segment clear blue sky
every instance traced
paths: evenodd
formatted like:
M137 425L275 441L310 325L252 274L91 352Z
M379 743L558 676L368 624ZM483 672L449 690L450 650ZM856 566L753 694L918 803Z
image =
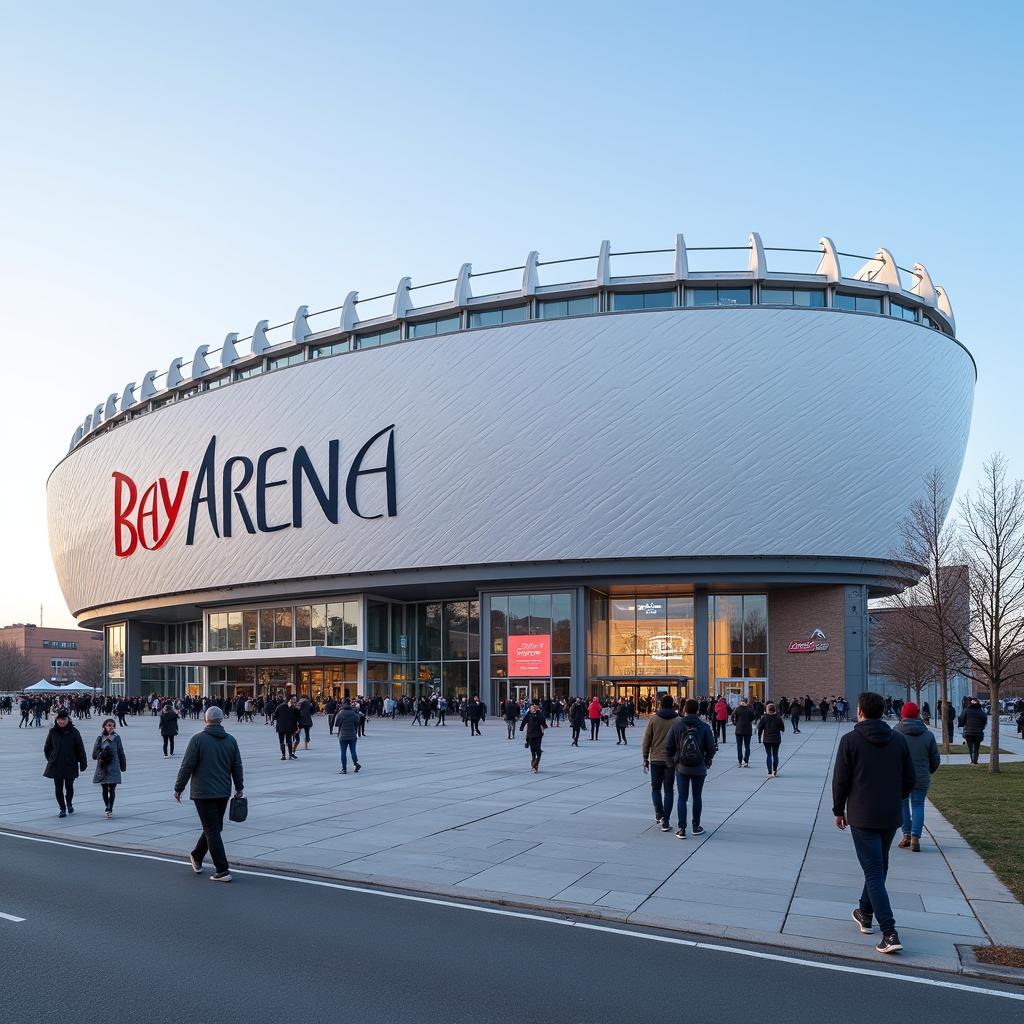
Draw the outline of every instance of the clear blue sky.
M45 523L45 477L65 451L74 426L110 393L233 329L248 334L257 320L287 321L301 302L315 309L338 305L350 288L368 295L391 290L403 274L421 282L453 276L464 260L483 270L520 263L530 248L550 258L593 253L603 237L619 249L669 246L679 230L691 245L740 244L756 229L768 245L811 247L826 233L845 251L869 253L885 245L903 266L922 261L951 295L960 335L980 364L973 431L961 486L973 483L984 455L1002 448L1015 475L1024 475L1019 267L1024 226L1020 204L1022 75L1019 48L1024 19L1018 4L678 4L244 4L6 5L0 51L2 243L0 247L2 454L0 621L37 621L40 602L50 626L71 622L50 565Z

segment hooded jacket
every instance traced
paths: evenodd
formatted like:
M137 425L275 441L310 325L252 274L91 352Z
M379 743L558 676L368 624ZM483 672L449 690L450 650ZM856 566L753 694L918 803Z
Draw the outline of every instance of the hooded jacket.
M734 735L741 737L749 737L753 735L753 722L755 715L753 708L744 704L740 704L733 711L731 716L734 727Z
M649 718L642 739L642 756L644 761L662 764L666 763L665 747L668 735L674 721L678 716L677 711L673 708L666 709L660 708L655 715Z
M915 789L927 791L930 785L930 779L940 765L940 758L935 737L919 718L902 719L897 726L897 730L907 742L913 763L916 779Z
M902 802L916 786L916 774L906 738L880 719L866 719L841 738L835 761L832 784L834 817L844 816L852 827L880 830L898 829L902 821Z
M962 731L965 739L983 739L988 717L980 705L969 704L961 716ZM949 728L952 732L952 721Z
M69 722L65 729L61 729L55 722L48 732L43 751L47 763L43 775L51 779L76 779L80 770L85 772L88 764L83 741L81 735L75 726Z
M665 763L675 765L676 774L690 776L706 776L718 748L711 727L694 714L686 714L672 723L666 740L665 755ZM696 728L696 739L703 752L704 760L695 767L689 767L675 764L677 752L681 749L684 733L689 728Z
M765 744L782 744L782 734L785 730L784 720L781 715L774 713L765 716L759 721L757 733L759 741Z
M210 724L190 739L177 775L174 790L179 793L190 783L189 795L191 800L230 798L232 781L237 792L244 788L242 764L237 742L218 724Z

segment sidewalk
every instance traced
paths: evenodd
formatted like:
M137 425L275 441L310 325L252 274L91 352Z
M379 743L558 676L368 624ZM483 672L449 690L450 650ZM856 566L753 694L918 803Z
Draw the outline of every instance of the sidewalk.
M305 870L349 880L598 916L619 921L876 960L873 937L859 935L849 916L862 884L850 837L834 828L831 812L831 762L844 725L812 723L784 736L779 779L767 779L755 739L750 769L737 768L731 730L705 785L704 836L681 841L655 828L647 778L640 769L641 719L627 746L616 746L612 729L571 749L567 727L548 730L541 774L533 775L521 740L508 742L503 723L490 719L477 739L456 718L444 729L371 720L359 748L364 771L340 777L337 742L327 736L325 718L316 719L312 749L294 762L281 763L275 735L262 723L226 723L241 745L251 812L245 825L226 825L225 839L232 862ZM181 854L193 845L198 827L192 806L175 804L170 794L180 755L197 723L183 722L176 758L163 759L155 717L133 717L122 731L129 769L118 792L115 818L106 821L91 770L77 783L76 815L58 820L50 782L42 778L44 730L18 730L16 717L0 722L0 824L20 830ZM984 944L989 940L967 897L1000 901L1012 931L1022 906L1006 899L995 877L929 804L926 822L948 856L926 840L919 855L893 848L889 887L906 951L897 960L910 965L958 971L957 944ZM100 724L95 718L78 724L89 752ZM954 871L968 853L971 891L965 892Z

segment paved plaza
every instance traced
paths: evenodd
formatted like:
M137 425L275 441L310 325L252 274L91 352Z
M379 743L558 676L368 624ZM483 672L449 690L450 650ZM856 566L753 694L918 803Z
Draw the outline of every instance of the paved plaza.
M749 770L737 767L731 731L706 781L702 836L681 841L657 828L639 752L644 720L629 732L629 746L616 746L613 729L572 749L567 727L548 730L540 775L532 775L522 739L507 741L504 723L489 719L477 739L456 718L443 728L371 720L359 747L363 772L339 776L338 745L318 716L310 749L291 762L281 763L275 734L261 722L224 724L240 740L251 812L245 825L227 824L225 838L231 862L297 869L353 881L600 916L612 920L873 959L876 937L860 936L849 917L862 884L850 837L834 828L831 811L831 764L844 725L811 723L784 737L779 778L767 779L756 740ZM76 815L58 820L50 782L42 777L45 730L18 730L16 717L0 721L0 823L17 830L179 854L193 845L199 827L192 806L172 800L172 783L188 737L201 723L183 721L175 758L163 759L155 717L133 717L121 732L129 762L112 821L106 821L91 769L77 784ZM893 848L889 885L908 964L957 970L956 944L1024 943L1024 909L930 804L925 828L930 832L919 855ZM101 721L77 722L89 751ZM1005 736L1002 745L1022 757L1024 743Z

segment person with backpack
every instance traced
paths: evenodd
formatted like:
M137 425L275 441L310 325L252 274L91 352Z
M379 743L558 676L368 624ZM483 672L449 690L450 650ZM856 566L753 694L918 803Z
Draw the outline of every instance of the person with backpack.
M670 831L670 820L674 799L674 765L666 759L666 745L668 734L678 716L671 695L665 694L661 699L659 708L655 715L649 718L642 740L643 769L650 772L652 798L656 814L656 822L664 833Z
M732 720L734 727L734 734L736 741L738 762L739 766L745 768L749 766L750 745L753 732L753 723L756 713L756 709L748 705L747 698L743 697L732 713Z
M785 730L784 721L777 711L774 703L769 703L766 707L766 714L760 721L758 725L758 740L764 744L769 779L777 777L778 771L778 754L782 739L782 734Z
M548 723L535 700L530 706L528 713L522 719L519 726L520 731L526 730L526 740L525 745L531 750L531 768L534 773L539 773L539 765L542 754L542 739Z
M112 819L116 787L122 780L122 774L126 769L126 760L122 742L116 731L116 724L113 718L107 718L102 724L101 733L95 740L91 758L97 763L92 782L101 786L106 819Z
M693 796L692 817L692 835L700 835L705 831L701 824L703 786L717 748L711 728L697 714L699 705L695 699L691 698L684 703L684 714L670 728L665 745L665 761L674 767L677 796L677 817L678 827L675 834L678 839L686 839L687 805L691 788Z
M857 725L841 737L834 764L832 784L834 822L841 831L850 827L855 850L865 880L858 906L850 914L862 934L873 934L873 918L877 918L883 936L875 948L879 953L890 954L903 950L886 887L890 847L902 820L902 804L918 783L907 740L883 721L884 701L880 693L864 692L859 695L857 706Z
M931 778L940 766L940 758L935 737L919 718L918 706L911 701L902 705L901 720L897 726L897 730L907 742L914 765L916 784L909 796L902 801L902 838L898 845L900 849L910 848L912 852L920 852L920 840L923 830L926 800Z

